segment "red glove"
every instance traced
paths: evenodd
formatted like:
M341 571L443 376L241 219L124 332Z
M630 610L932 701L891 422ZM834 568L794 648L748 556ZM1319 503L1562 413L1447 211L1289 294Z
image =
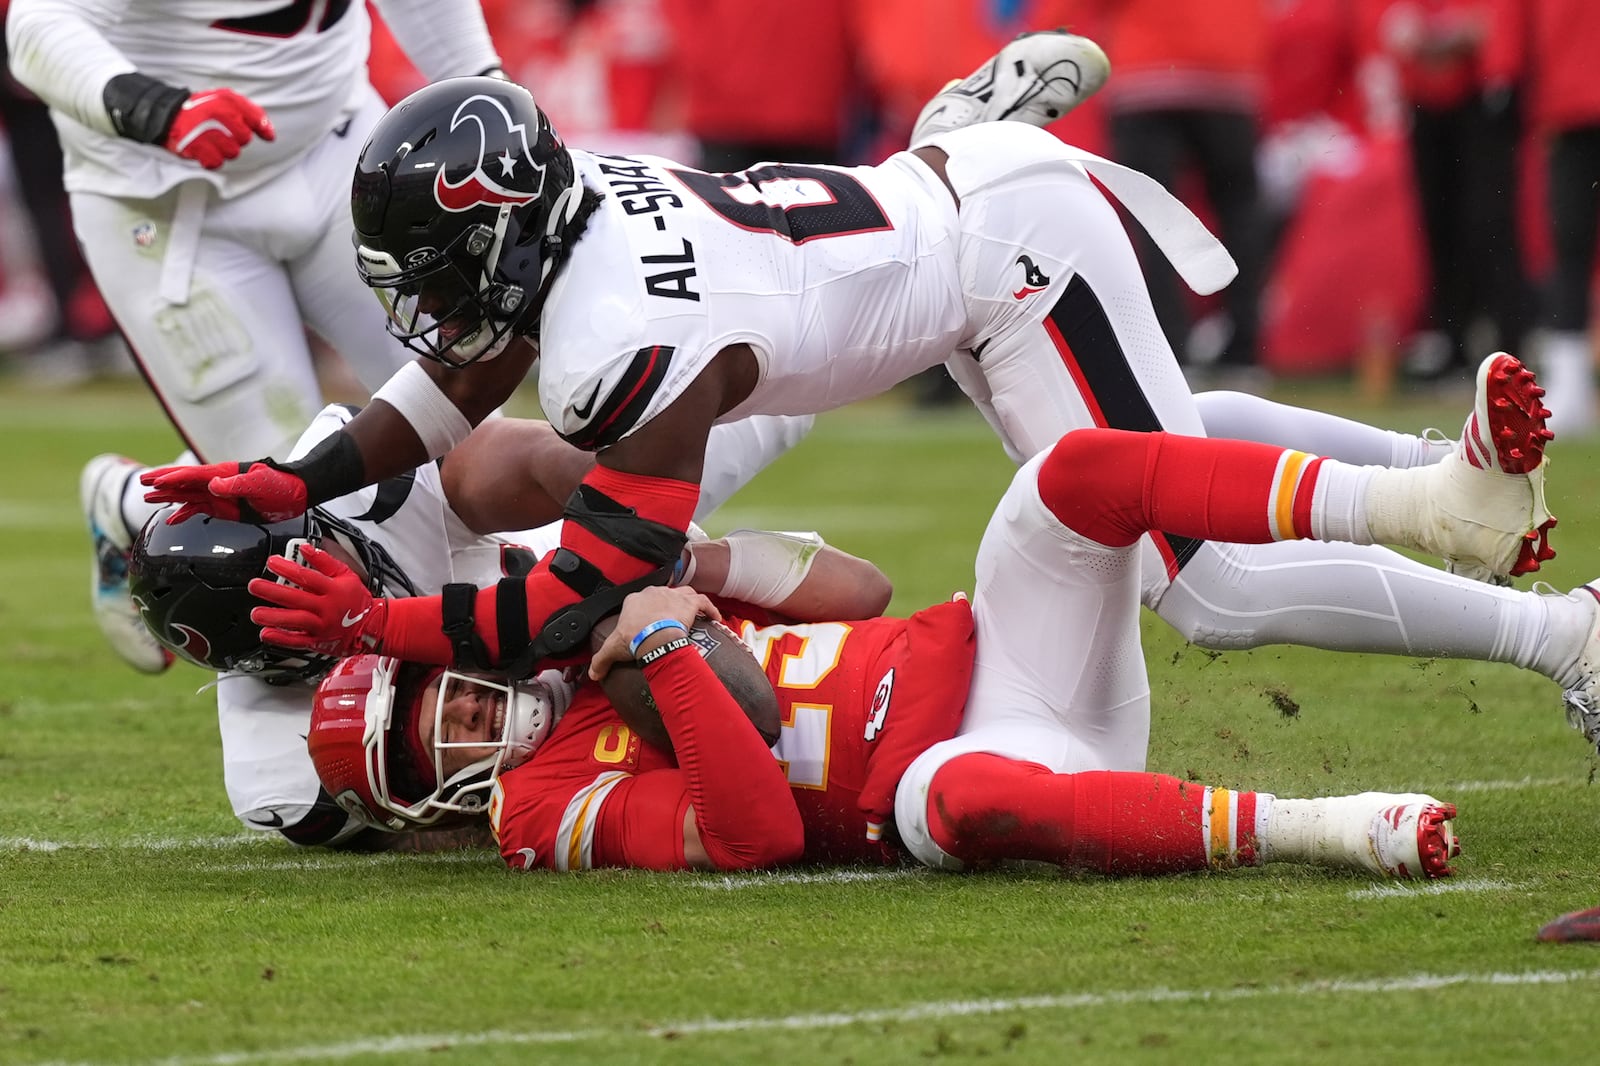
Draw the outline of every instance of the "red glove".
M176 524L196 514L206 514L229 520L251 522L278 522L298 516L308 510L308 496L305 482L295 474L276 468L263 460L250 463L223 463L195 466L174 466L148 470L140 475L140 483L152 490L145 495L146 502L183 504L178 512L168 519L168 524Z
M263 109L247 98L229 89L221 88L194 93L181 105L166 135L164 146L174 154L197 162L204 168L214 170L220 168L226 160L236 158L256 133L268 141L275 140L275 131Z
M387 600L374 597L359 576L327 552L307 545L301 551L309 567L280 556L268 559L267 569L290 583L257 578L248 583L248 592L271 606L254 607L250 619L262 627L262 641L278 646L340 657L376 651L379 647L387 616Z

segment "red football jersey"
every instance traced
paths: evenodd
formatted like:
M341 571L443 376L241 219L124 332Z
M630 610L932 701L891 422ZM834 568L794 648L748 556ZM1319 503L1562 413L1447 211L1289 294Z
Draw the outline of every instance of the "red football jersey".
M726 618L763 665L779 697L783 730L772 752L783 766L805 826L805 862L888 862L894 855L878 837L893 808L894 789L908 764L928 746L955 735L970 681L974 648L972 615L966 600L955 600L901 619L771 625ZM531 761L501 776L491 798L490 819L506 862L515 868L582 869L611 866L669 869L684 867L682 825L689 803L686 779L670 757L640 740L608 704L598 685L585 681L552 734Z

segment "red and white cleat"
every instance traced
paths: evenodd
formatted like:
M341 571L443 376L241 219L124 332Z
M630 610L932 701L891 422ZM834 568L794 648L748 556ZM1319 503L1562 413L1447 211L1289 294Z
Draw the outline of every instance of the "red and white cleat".
M1460 443L1464 458L1478 469L1496 469L1508 474L1528 474L1543 462L1545 445L1555 436L1545 423L1551 412L1541 403L1546 391L1538 385L1535 374L1513 356L1501 351L1488 356L1480 366L1477 375L1473 410L1464 427Z
M1551 412L1541 403L1545 393L1531 370L1514 357L1501 351L1485 358L1477 373L1473 410L1466 422L1454 456L1469 466L1490 476L1499 474L1514 478L1527 478L1533 490L1532 527L1522 534L1515 559L1504 570L1482 559L1446 558L1446 570L1457 575L1498 584L1510 584L1509 578L1539 570L1542 563L1555 557L1548 538L1557 523L1544 504L1544 448L1555 436L1545 423Z
M1440 878L1453 874L1449 861L1460 854L1460 845L1452 827L1457 808L1425 794L1397 794L1369 792L1347 796L1320 799L1319 840L1314 853L1323 864L1358 869L1397 879Z

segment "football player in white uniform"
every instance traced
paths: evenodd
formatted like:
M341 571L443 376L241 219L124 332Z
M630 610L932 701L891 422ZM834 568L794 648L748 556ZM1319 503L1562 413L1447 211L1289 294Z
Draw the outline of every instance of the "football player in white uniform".
M1022 122L990 122L941 133L873 168L765 165L737 174L705 174L660 158L600 156L566 148L525 91L486 79L459 79L420 90L378 124L357 168L353 198L362 273L390 310L390 329L423 356L391 379L355 421L300 460L179 469L145 475L154 497L222 515L283 517L445 451L505 398L538 359L543 410L566 439L598 452L599 463L569 503L562 547L517 586L503 585L469 605L424 598L378 605L347 629L327 603L306 610L301 631L276 627L268 635L288 647L383 650L404 659L523 672L580 653L592 623L614 610L631 582L663 581L694 505L708 427L757 412L813 412L870 396L944 359L1019 461L1081 425L1262 438L1273 424L1206 425L1156 321L1129 240L1096 179L1133 211L1196 290L1212 291L1231 277L1231 260L1199 222L1149 178L1071 148ZM1144 544L1144 601L1192 641L1225 648L1288 641L1333 649L1496 658L1531 619L1482 588L1374 547L1301 543L1236 546L1152 534ZM1475 464L1543 485L1542 447L1474 450L1464 441L1433 450L1412 437L1391 462L1436 465L1446 480ZM1354 462L1380 463L1396 437L1343 424L1332 440L1264 440ZM1541 390L1492 360L1480 375L1478 401L1537 419ZM1548 554L1549 515L1536 503L1517 519L1528 536L1516 558L1484 578L1533 571ZM990 94L997 109L1014 86ZM447 638L471 626L473 642Z
M339 352L368 389L375 389L401 365L405 353L384 333L382 316L350 270L350 224L342 206L361 143L385 107L366 77L370 22L366 4L349 0L12 0L6 26L12 74L50 106L61 140L74 231L90 269L153 392L191 451L204 460L285 454L323 404L305 332L309 328ZM413 60L430 77L485 73L499 66L477 0L378 0L380 9ZM120 655L143 672L159 672L171 660L126 622L125 542L117 543L88 516L97 559L91 588L98 623ZM117 472L113 463L86 466L79 484L86 512Z
M130 584L143 621L164 648L190 662L222 672L216 688L226 787L234 812L250 828L276 830L295 843L361 846L371 838L356 839L361 826L320 791L305 745L315 682L334 660L314 654L286 653L263 645L247 614L257 602L245 590L250 579L266 573L266 559L311 545L334 553L359 570L371 591L386 596L439 594L450 582L483 587L528 569L560 536L556 525L517 530L550 522L591 461L556 438L545 423L501 418L484 427L459 449L460 463L430 464L327 503L292 521L259 525L196 518L170 526L158 517L124 534L134 543ZM707 513L803 436L810 420L758 418L718 429L713 435L703 507ZM291 454L301 454L351 420L355 409L333 404L318 414ZM474 476L489 466L473 457L510 450L541 461L496 468L492 484ZM564 691L554 674L541 681L550 699L562 699ZM471 499L459 514L450 501ZM107 522L126 523L121 514L104 516ZM121 460L131 474L140 467Z

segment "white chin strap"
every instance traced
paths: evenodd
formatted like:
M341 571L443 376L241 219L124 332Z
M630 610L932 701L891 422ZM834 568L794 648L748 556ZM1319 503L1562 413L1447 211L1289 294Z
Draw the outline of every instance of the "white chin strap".
M553 204L547 221L544 237L554 236L575 217L581 202L583 188L581 178L575 172L572 183L558 195ZM553 260L548 259L542 263L539 287L541 291L555 265Z

